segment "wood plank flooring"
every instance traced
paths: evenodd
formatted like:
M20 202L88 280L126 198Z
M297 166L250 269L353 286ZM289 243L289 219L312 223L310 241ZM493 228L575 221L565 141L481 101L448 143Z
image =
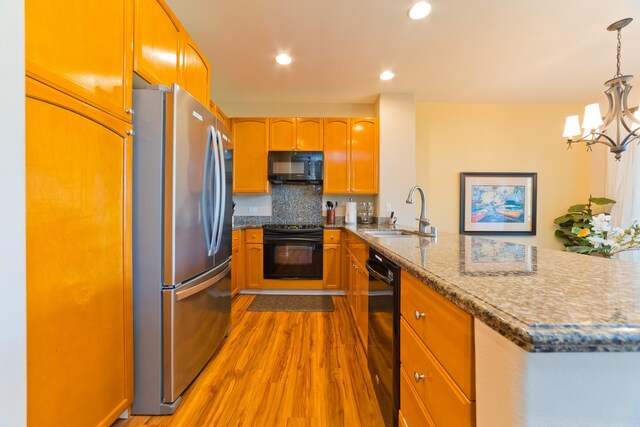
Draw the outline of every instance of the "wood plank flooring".
M258 426L262 427L281 426L291 427L318 426L383 427L383 423L367 369L366 357L348 310L346 297L333 296L335 311L326 313L250 312L245 311L255 296L238 294L232 302L232 332L222 347L184 394L182 404L173 416L137 416L115 422L112 427L165 426Z

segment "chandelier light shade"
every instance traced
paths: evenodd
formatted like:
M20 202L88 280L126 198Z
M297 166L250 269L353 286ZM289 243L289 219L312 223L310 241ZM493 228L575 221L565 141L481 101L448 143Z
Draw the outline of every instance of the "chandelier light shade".
M610 25L606 30L611 31L617 31L617 71L613 78L604 83L607 88L604 92L608 100L608 110L606 116L601 115L599 103L586 105L582 125L582 132L579 123L579 117L575 115L567 117L563 137L567 138L568 149L575 143L585 142L590 151L592 146L597 143L603 144L609 147L611 152L615 154L616 160L620 160L622 154L630 143L640 138L640 113L636 108L635 115L628 105L628 97L632 87L629 83L633 76L620 73L621 63L621 30L631 22L633 18L626 18ZM607 135L606 131L610 128L614 131L616 135Z

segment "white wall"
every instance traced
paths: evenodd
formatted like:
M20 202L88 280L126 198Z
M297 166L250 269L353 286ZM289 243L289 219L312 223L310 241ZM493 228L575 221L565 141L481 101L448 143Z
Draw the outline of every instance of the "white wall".
M0 212L0 271L2 271L3 288L0 300L0 322L2 326L0 334L0 426L19 426L26 425L26 328L25 219L24 92L24 1L2 1L0 5L0 48L3 53L3 63L0 69L0 79L3 83L3 95L0 99L0 125L3 130L3 137L0 146L0 194L2 198L2 208Z
M399 224L417 227L416 214L420 207L420 196L416 195L414 206L405 203L409 191L416 183L416 103L414 94L392 94L384 93L379 96L377 105L380 123L379 184L379 193L377 201L376 215L382 217L387 216L394 211ZM425 188L428 203L429 189Z

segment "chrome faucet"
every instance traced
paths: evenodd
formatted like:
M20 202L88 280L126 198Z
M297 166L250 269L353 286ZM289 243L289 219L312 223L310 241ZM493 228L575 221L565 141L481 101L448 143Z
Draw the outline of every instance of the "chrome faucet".
M419 222L419 228L418 226L419 233L427 235L427 228L430 224L430 221L426 217L426 201L424 191L421 186L415 185L410 191L406 201L407 204L414 204L414 194L417 189L420 193L421 199L421 210L420 219L416 218ZM435 234L435 227L432 227L432 233Z

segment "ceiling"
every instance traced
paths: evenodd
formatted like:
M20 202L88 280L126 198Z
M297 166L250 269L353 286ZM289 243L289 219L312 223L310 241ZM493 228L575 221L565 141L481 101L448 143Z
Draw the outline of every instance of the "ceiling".
M372 103L378 93L415 93L418 102L451 103L569 103L604 102L604 82L615 75L616 33L605 31L609 23L631 16L635 20L622 31L622 73L636 75L638 87L630 95L636 105L640 98L640 0L488 0L430 0L433 12L422 21L409 20L406 13L415 0L166 0L212 64L212 99L221 105L232 103ZM294 60L290 66L279 65L273 59L281 50L289 53ZM386 68L396 73L395 80L379 81L378 74Z

